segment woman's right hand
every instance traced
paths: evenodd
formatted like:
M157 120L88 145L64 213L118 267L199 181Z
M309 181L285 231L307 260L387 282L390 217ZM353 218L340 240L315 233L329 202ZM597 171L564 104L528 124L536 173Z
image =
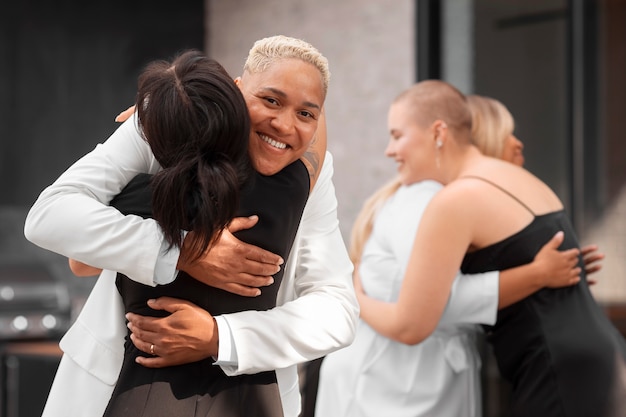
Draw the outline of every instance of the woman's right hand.
M279 271L284 261L280 256L256 246L240 241L231 233L252 227L259 221L257 216L234 218L227 230L223 231L218 241L208 249L202 257L196 260L188 261L185 252L185 243L182 247L177 269L184 271L197 280L210 286L243 296L255 297L261 294L259 287L271 285L274 281L272 276ZM191 231L186 238L190 238Z

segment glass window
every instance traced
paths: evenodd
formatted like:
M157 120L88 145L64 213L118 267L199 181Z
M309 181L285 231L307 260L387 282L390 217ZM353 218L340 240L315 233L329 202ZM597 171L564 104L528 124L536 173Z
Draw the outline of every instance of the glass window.
M431 37L438 45L429 48L439 54L430 59L439 59L439 65L429 65L439 71L428 75L439 77L459 87L462 91L494 97L505 104L515 118L516 126L515 134L525 144L526 168L550 185L563 201L574 222L582 244L597 243L606 255L602 271L595 276L599 282L592 288L596 297L603 303L626 302L626 142L622 137L626 129L626 28L626 0L518 0L422 1L439 21L439 35ZM429 44L418 37L420 47Z

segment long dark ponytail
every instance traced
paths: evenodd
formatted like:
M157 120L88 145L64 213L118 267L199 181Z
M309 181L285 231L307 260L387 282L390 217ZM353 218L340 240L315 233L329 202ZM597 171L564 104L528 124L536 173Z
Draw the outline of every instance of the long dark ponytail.
M154 177L151 184L153 216L160 225L169 244L181 247L183 239L182 230L194 231L194 238L190 248L191 258L197 258L215 241L223 229L234 216L239 202L239 189L251 171L248 150L250 123L245 101L238 87L220 64L196 50L182 52L172 62L158 61L149 64L140 76L136 103L140 128L162 168Z

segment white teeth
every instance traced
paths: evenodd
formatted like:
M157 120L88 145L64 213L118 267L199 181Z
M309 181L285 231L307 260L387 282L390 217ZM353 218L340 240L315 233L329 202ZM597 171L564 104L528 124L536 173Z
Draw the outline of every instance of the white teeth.
M288 146L284 143L283 143L276 141L272 139L267 136L261 134L259 135L262 140L274 147L280 149L284 149Z

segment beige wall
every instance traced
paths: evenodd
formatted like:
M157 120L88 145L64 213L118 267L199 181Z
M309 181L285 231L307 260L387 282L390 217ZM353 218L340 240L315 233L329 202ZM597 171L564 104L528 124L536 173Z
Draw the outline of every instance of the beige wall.
M207 34L206 47L209 55L221 62L234 77L239 74L248 50L256 39L276 34L282 34L301 38L313 44L329 59L332 76L326 104L329 138L329 149L334 155L335 182L339 204L339 220L346 244L352 223L363 201L379 186L395 174L395 163L382 155L387 144L386 117L387 107L395 95L414 81L414 1L410 0L320 0L313 2L302 2L278 0L207 0Z

